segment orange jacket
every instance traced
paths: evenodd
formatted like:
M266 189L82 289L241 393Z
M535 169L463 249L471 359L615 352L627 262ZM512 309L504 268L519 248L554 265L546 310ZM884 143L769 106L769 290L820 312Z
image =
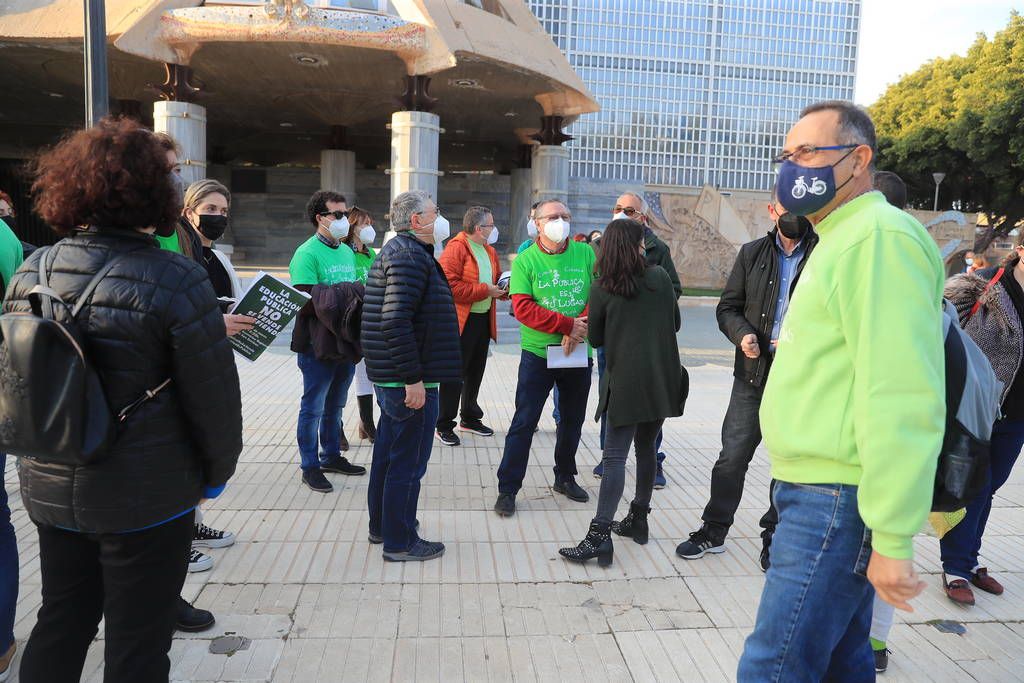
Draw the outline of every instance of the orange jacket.
M468 319L472 304L485 300L490 296L487 285L481 282L478 265L468 241L468 235L464 232L459 232L456 236L449 240L439 260L452 291L461 335ZM495 249L489 245L484 245L491 261L493 284L496 284L501 272ZM492 305L490 311L490 337L497 342L496 306Z

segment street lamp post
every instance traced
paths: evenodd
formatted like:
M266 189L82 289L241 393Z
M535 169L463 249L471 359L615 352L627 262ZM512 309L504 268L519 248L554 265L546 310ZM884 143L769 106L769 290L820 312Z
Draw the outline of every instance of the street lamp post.
M87 126L92 126L109 113L109 97L106 47L105 4L104 0L84 0L85 20L84 53L84 77L86 106L85 117Z
M934 198L933 211L937 211L938 203L939 186L944 179L946 174L942 172L935 172L932 174L935 184L935 194Z

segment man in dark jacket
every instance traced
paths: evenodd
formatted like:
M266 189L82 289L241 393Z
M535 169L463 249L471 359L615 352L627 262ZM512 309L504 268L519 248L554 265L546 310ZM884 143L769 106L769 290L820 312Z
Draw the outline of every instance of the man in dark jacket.
M460 335L452 293L442 269L433 256L433 246L448 238L450 226L428 194L422 191L409 191L396 196L391 205L390 217L396 236L384 245L370 269L366 283L361 338L368 378L373 383L381 413L372 459L368 495L370 543L383 543L383 558L388 561L424 561L442 556L444 544L422 540L417 533L416 512L420 487L432 450L434 430L438 414L438 384L461 381Z
M724 542L741 499L747 469L762 438L758 415L763 391L778 339L779 331L799 276L818 239L806 218L790 214L777 202L767 207L776 227L765 236L744 245L740 250L716 310L719 328L737 348L732 395L722 428L722 450L712 472L711 496L702 516L704 524L677 548L677 554L686 559L697 559L708 553L724 553ZM772 504L761 520L763 548L759 559L762 569L767 571L771 538L778 520L777 513Z
M658 265L668 272L677 300L682 292L681 284L669 247L654 233L649 224L650 208L645 199L637 193L625 192L618 198L612 211L613 219L631 219L641 223L644 227L646 263L651 266ZM657 452L657 468L654 487L658 489L664 488L667 482L663 472L663 465L666 455L661 449L663 434L659 433L656 444ZM605 362L603 349L599 347L597 355L599 378L604 374ZM600 446L604 449L605 426L602 418L600 432ZM601 477L603 473L603 463L598 463L593 472L595 476Z

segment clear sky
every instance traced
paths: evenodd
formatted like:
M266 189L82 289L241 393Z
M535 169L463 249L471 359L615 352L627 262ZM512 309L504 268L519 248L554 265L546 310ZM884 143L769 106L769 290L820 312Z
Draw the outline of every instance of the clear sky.
M965 53L980 31L990 37L1008 24L1012 8L1023 9L1024 3L995 0L862 0L862 18L855 101L864 106L874 103L890 84L897 82L901 76L911 72L930 59Z

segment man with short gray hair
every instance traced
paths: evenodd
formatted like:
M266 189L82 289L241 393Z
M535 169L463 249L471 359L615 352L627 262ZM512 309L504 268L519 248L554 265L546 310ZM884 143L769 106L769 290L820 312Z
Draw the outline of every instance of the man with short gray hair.
M824 102L808 107L788 133L778 164L777 196L784 209L811 222L819 239L780 329L775 357L762 399L759 418L776 483L773 500L780 514L754 630L747 640L737 671L740 683L793 680L871 681L876 677L869 635L874 595L905 611L924 586L914 567L913 536L921 529L930 511L936 467L945 429L945 377L942 316L944 266L936 244L918 220L891 205L871 184L876 141L868 113L849 102Z
M450 287L440 266L431 253L434 245L448 238L449 224L428 194L419 190L399 194L391 204L391 217L396 236L382 247L368 274L362 316L361 339L368 378L373 383L381 413L371 464L368 497L370 543L382 544L385 561L424 561L442 556L444 544L421 539L417 532L416 512L420 487L432 450L434 429L438 414L438 384L461 381L461 366L458 324Z

